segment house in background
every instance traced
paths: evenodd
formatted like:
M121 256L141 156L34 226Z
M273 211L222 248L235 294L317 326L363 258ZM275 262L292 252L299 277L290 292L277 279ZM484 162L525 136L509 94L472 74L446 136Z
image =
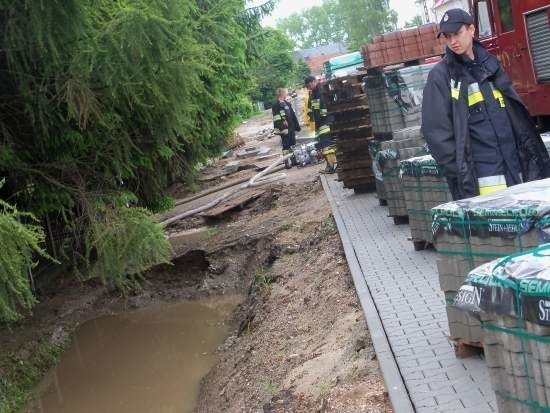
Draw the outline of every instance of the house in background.
M432 9L434 13L436 22L440 21L446 11L453 8L461 8L469 12L470 11L469 2L468 0L434 0Z
M331 58L345 54L347 50L345 45L341 43L333 43L326 45L320 46L313 48L299 50L294 52L294 57L299 60L304 60L310 68L312 75L317 76L321 76L323 72L323 64Z

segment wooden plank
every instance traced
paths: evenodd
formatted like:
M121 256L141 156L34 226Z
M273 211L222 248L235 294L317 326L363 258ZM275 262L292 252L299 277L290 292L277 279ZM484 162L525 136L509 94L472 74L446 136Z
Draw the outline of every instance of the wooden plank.
M353 139L345 139L337 140L336 144L338 148L343 152L354 151L365 148L368 150L368 144L373 140L369 137L360 137Z
M365 127L349 128L334 131L333 135L338 139L345 139L364 138L372 136L372 129L369 125Z
M349 119L349 120L336 123L333 123L330 125L331 129L334 133L338 133L345 132L349 130L358 128L367 127L371 127L370 117L365 117L367 118Z
M372 165L372 161L369 159L356 160L352 163L345 159L346 158L338 157L338 153L337 155L337 159L338 163L342 168L344 170L349 170L363 168L368 169L366 168L371 169Z
M209 218L218 218L225 213L234 209L243 207L246 204L258 198L263 195L266 191L266 189L254 189L250 190L246 190L241 194L231 199L226 201L222 201L219 205L209 210L202 213L201 216Z
M335 112L332 114L334 118L337 121L341 121L339 120L344 119L352 117L359 117L368 116L370 115L370 111L368 107L366 108L362 106L358 106L360 107L352 107L348 110L343 112Z

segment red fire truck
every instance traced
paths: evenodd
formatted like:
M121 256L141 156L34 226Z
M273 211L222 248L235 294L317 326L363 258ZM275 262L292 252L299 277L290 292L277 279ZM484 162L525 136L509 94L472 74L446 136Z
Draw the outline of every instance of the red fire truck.
M496 55L511 78L517 91L522 97L530 112L537 120L539 126L545 129L550 129L550 0L471 0L471 6L479 38L486 48Z

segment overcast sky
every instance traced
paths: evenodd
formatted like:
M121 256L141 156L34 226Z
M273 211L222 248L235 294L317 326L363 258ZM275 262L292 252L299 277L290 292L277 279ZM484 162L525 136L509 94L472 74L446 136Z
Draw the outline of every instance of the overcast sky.
M299 12L310 7L322 4L322 0L279 0L278 4L271 15L264 19L263 24L265 26L274 26L277 20L296 12ZM418 12L413 0L390 0L390 4L391 8L397 11L399 16L398 25L403 26L404 22L412 19ZM253 3L257 4L262 2L257 0Z

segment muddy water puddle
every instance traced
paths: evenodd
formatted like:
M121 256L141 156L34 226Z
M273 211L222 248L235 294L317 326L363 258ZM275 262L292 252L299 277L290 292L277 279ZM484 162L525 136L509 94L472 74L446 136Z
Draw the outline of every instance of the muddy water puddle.
M227 320L239 301L238 296L214 301L190 302L160 306L114 316L103 317L84 323L75 335L72 343L57 367L52 370L41 387L41 395L29 410L34 413L181 413L191 412L195 406L200 380L212 367L216 360L215 351L228 334Z

